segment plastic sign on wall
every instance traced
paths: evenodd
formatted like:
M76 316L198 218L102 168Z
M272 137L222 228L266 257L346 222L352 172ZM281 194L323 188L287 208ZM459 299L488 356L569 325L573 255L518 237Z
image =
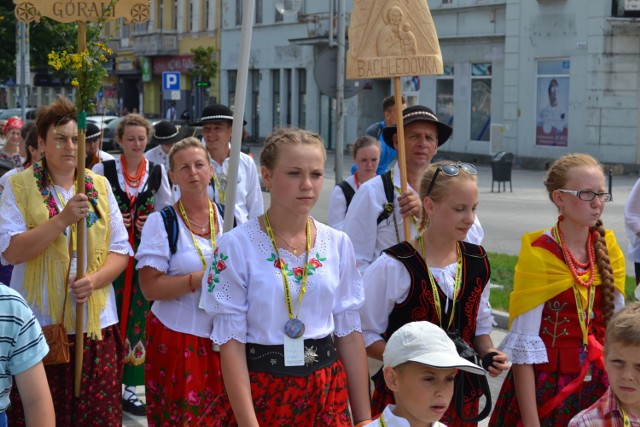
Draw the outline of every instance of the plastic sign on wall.
M19 21L26 22L40 21L41 17L47 17L59 22L69 23L81 21L86 22L97 22L106 16L110 19L123 18L131 22L140 23L148 20L150 12L149 0L118 0L114 2L108 0L98 1L74 0L13 0L15 6L15 15Z

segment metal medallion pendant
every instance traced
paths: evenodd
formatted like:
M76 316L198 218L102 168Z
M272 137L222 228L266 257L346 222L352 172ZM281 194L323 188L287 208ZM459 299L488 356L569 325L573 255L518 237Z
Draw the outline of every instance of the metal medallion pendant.
M305 330L305 326L303 322L297 318L293 318L288 320L285 325L284 331L287 336L292 339L296 339L302 337Z

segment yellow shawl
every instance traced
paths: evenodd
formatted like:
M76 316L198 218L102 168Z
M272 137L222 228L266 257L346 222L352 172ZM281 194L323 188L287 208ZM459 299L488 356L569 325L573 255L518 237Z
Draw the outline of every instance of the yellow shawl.
M510 296L509 319L509 329L514 318L536 307L573 286L574 282L571 272L565 262L544 248L531 245L547 230L541 230L523 235L519 257L515 268L514 281L514 289ZM605 239L613 272L614 285L624 296L624 291L626 275L624 255L618 244L612 231L608 230L605 233ZM583 306L587 306L587 287L578 286L582 297ZM601 280L597 267L593 285L601 285ZM585 273L584 281L588 278Z
M69 243L65 234L60 234L46 250L26 262L25 276L23 285L27 294L26 299L28 303L37 306L43 313L50 315L54 324L61 322L62 308L64 300L65 281L68 273L69 257ZM90 225L88 220L87 237L87 273L95 272L105 263L109 250L110 233L109 222L111 213L108 198L108 192L105 178L86 169L87 177L91 178L98 195L97 202L100 218ZM38 188L33 166L11 177L10 180L17 204L28 231L49 220L49 211ZM87 303L87 335L92 339L101 339L100 315L106 305L112 286L108 285L93 292ZM70 299L67 299L64 323L69 332L75 329L75 314ZM46 283L48 298L48 314L43 306L43 275L46 275Z

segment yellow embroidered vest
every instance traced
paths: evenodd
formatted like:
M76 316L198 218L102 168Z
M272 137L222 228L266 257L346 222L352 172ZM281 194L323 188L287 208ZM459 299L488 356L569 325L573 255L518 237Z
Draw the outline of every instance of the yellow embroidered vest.
M26 262L25 276L23 285L27 293L26 298L28 303L36 306L45 314L51 316L53 323L60 323L69 263L69 240L64 234L60 234L48 248L34 258ZM86 169L87 176L92 178L97 195L97 206L101 217L91 224L87 224L87 273L97 271L105 262L109 252L110 233L109 222L111 213L108 199L107 180ZM17 204L28 231L49 220L49 211L39 190L33 167L12 176L10 180ZM101 332L100 316L106 305L112 285L110 284L93 292L87 303L87 336L92 339L102 340ZM68 298L65 314L64 324L68 331L75 330L75 311ZM48 313L43 306L44 290L42 285L45 281L43 277L45 275L48 300Z

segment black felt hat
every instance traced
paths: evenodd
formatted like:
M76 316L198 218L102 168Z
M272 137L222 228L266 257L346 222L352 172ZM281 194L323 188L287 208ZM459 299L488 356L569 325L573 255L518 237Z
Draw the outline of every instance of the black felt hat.
M202 112L201 118L196 122L191 125L194 126L201 126L207 123L223 121L233 124L233 114L232 110L228 107L222 104L213 104L205 107ZM243 120L243 125L247 124L246 120Z
M154 131L151 140L151 144L158 145L173 144L183 139L187 136L188 130L184 127L178 126L168 121L164 120L157 123L153 128Z
M438 134L438 146L443 145L448 140L452 133L453 129L448 125L438 120L438 119L431 109L427 107L419 105L414 105L403 110L403 126L406 126L411 123L418 121L424 121L432 123L436 126ZM397 126L391 126L385 127L382 132L385 143L392 148L394 149L393 136L397 131Z
M101 130L97 125L92 122L87 122L85 141L93 141L97 139L102 135L102 131Z

